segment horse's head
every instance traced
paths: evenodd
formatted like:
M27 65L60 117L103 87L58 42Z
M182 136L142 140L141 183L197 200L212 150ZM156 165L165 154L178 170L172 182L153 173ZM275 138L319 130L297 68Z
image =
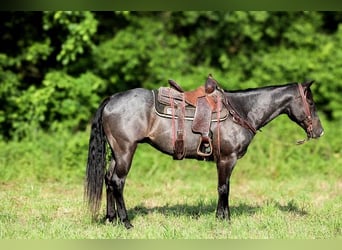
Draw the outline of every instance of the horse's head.
M308 139L314 138L318 138L324 134L324 130L321 124L320 120L318 116L310 87L312 85L313 81L297 84L297 93L290 105L290 109L288 114L290 118L302 127L306 131Z

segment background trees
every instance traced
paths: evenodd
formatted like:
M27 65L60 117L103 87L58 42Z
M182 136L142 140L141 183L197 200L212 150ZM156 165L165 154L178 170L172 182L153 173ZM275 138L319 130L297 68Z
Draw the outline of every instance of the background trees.
M175 79L189 90L203 83L208 73L212 73L222 86L227 89L237 89L313 79L318 83L313 85L316 101L321 111L331 120L340 120L342 116L341 100L342 86L342 14L338 12L142 12L57 12L3 12L0 18L0 132L2 139L21 138L33 135L34 131L41 130L53 132L67 129L71 131L84 131L101 99L115 92L135 87L155 88L166 84L169 78Z

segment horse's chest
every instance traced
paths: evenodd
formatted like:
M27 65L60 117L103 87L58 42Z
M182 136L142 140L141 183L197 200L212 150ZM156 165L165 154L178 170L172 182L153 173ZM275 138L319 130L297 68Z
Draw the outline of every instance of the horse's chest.
M234 154L239 158L243 157L247 151L249 145L253 137L250 135L249 131L242 131L245 130L240 128L235 130L235 126L231 126L231 130L226 132L222 137L221 148L221 152L224 154L231 155L229 154Z

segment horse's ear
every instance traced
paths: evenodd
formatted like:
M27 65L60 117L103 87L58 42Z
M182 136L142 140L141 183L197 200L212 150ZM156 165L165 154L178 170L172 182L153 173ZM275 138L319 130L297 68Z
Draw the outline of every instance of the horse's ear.
M311 81L304 82L303 85L304 86L307 88L309 88L314 82L314 80L309 80Z

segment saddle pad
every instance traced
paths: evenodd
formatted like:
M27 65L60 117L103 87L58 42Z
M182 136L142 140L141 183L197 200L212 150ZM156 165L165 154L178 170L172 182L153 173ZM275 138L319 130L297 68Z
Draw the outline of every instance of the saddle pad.
M174 105L175 109L176 109L181 106L182 98L182 93L178 92L177 91L170 88L162 87L160 89L152 91L153 95L154 95L155 111L159 116L171 119L172 117L172 113L174 113L174 117L178 119L177 112L172 112L171 102L170 104L171 99L168 95L169 91L171 91L172 95L175 91L176 93L177 94L173 95ZM195 115L196 107L186 104L185 107L185 112L184 119L187 120L193 120ZM228 111L224 108L219 112L219 120L222 121L228 118ZM217 112L213 111L211 117L211 121L215 122L218 120L218 116Z

